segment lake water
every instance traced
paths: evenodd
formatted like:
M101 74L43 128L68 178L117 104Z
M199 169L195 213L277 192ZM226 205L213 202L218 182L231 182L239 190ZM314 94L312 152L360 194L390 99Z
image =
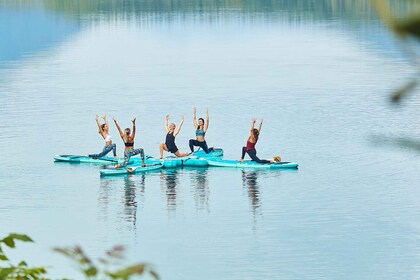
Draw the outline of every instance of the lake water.
M127 247L127 263L146 261L153 264L163 279L420 279L420 273L420 169L420 151L393 144L396 138L419 139L420 94L410 95L399 107L389 103L390 92L407 82L415 73L401 46L377 18L372 8L349 1L158 1L18 1L2 0L0 5L0 149L3 160L0 172L0 235L11 232L28 233L36 244L18 244L18 250L8 252L16 262L22 257L34 265L51 265L50 276L82 278L67 260L51 251L51 247L79 244L95 259L115 244L121 244ZM212 168L167 170L150 174L104 179L99 176L100 166L58 164L53 162L53 154L81 154L99 152L104 144L95 125L95 114L114 116L123 127L129 126L132 118L137 116L136 146L143 147L147 154L158 156L158 145L165 139L164 118L167 113L176 124L184 114L185 122L176 142L181 151L188 151L188 139L193 138L192 109L195 105L203 117L207 106L210 112L210 124L206 138L209 145L224 148L225 158L238 159L248 136L251 118L264 118L264 125L257 147L260 157L267 158L280 154L284 160L300 163L298 171L260 171ZM123 154L123 144L112 124L110 131L117 145L119 155ZM402 11L413 9L413 0L396 7Z

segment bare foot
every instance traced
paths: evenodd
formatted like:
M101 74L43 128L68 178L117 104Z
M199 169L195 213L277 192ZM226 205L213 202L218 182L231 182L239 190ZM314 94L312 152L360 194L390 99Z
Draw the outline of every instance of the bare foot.
M119 157L118 156L114 156L114 159L119 159Z
M244 162L244 158L243 160L242 158L237 161L239 162Z
M147 165L144 163L142 163L142 167L146 167Z

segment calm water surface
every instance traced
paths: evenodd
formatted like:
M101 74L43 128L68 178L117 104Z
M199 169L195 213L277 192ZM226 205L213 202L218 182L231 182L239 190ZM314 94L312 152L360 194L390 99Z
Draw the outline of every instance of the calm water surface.
M10 255L17 260L24 257L35 265L51 264L51 276L81 278L67 261L50 250L53 246L80 244L95 258L114 245L123 243L127 248L127 262L150 261L165 279L420 279L420 192L419 151L392 145L378 145L371 141L373 135L420 138L419 121L420 95L413 95L397 108L388 103L388 93L415 74L398 45L370 10L354 5L332 5L337 1L300 1L225 3L205 1L200 5L182 1L172 7L165 0L156 5L146 0L140 5L112 5L112 1L91 1L91 5L64 5L62 1L20 2L0 1L0 149L3 159L0 171L0 235L15 232L27 233L36 240L36 244L22 244ZM164 140L163 119L167 113L176 124L184 114L186 121L176 142L181 151L188 151L188 139L193 138L192 109L195 105L201 117L209 106L211 123L206 137L210 145L224 148L226 158L237 159L247 139L251 117L265 118L257 153L263 158L280 154L284 160L299 162L299 170L274 172L212 168L167 170L143 175L106 179L98 177L100 166L57 164L51 159L54 154L71 153L80 154L101 151L103 142L97 132L95 113L117 118L125 128L136 115L138 126L136 145L144 148L147 154L158 156L158 144ZM120 154L124 153L115 127L110 126Z

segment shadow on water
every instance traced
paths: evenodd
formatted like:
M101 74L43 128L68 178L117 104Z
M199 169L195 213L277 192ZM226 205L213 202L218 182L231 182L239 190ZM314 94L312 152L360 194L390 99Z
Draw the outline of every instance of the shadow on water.
M369 140L370 140L371 145L376 146L391 146L400 148L404 149L408 149L412 151L420 152L420 141L417 139L406 137L391 137L383 135L372 135Z

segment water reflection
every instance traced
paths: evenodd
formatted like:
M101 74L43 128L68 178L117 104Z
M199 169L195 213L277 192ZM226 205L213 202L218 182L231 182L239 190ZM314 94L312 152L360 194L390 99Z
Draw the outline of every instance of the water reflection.
M168 169L162 172L161 173L161 189L164 194L165 194L166 198L166 207L169 213L170 212L175 212L175 211L177 207L177 185L179 184L179 180L178 176L179 171L176 169Z
M146 174L141 174L143 175L129 176L124 177L124 188L122 200L123 210L121 215L125 221L127 221L134 226L134 230L137 223L137 212L139 205L143 205L145 189L146 179ZM120 193L121 187L121 178L114 178L110 179L101 179L100 184L99 198L98 199L102 209L101 214L104 220L108 220L108 213L110 206L114 200L114 197ZM120 203L117 208L121 209Z
M260 198L260 194L258 182L258 175L257 171L248 171L242 170L242 178L243 186L247 188L248 197L249 197L251 203L251 207L254 218L254 223L256 220L257 216L262 214L261 210L261 206L262 204Z
M124 214L127 220L133 223L134 227L136 225L137 217L137 210L138 204L136 200L136 195L137 187L141 197L145 196L144 195L145 183L145 174L136 177L132 176L128 176L124 178ZM137 183L137 178L139 179Z
M81 30L80 24L76 21L70 20L63 15L52 11L45 10L45 8L36 1L29 1L25 3L13 1L3 1L0 5L0 37L3 43L0 44L0 69L7 63L21 58L51 47L55 47L68 38Z
M193 194L195 205L196 210L206 210L208 214L210 212L209 205L209 199L210 191L208 183L208 168L205 168L201 169L191 170L191 183L193 187Z

